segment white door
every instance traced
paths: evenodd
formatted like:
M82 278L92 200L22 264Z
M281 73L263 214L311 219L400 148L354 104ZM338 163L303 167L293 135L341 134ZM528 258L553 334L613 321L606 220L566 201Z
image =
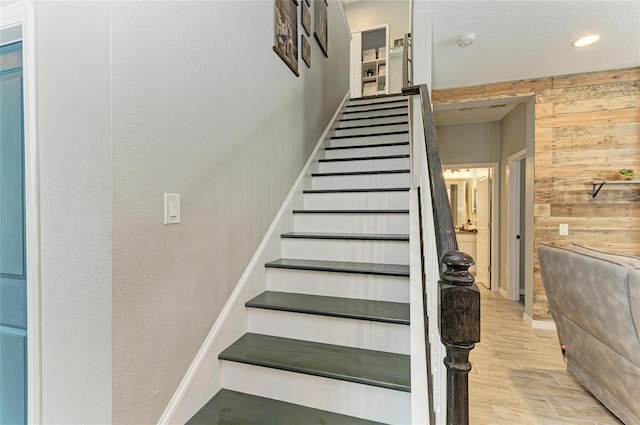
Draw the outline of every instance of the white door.
M490 201L489 176L483 176L478 178L477 183L477 224L476 247L476 255L475 259L476 267L476 282L482 283L485 287L490 288L491 286L489 269L490 237Z
M361 56L362 46L362 32L355 32L350 34L352 37L350 45L350 93L351 98L359 98L362 94L361 74L362 60Z

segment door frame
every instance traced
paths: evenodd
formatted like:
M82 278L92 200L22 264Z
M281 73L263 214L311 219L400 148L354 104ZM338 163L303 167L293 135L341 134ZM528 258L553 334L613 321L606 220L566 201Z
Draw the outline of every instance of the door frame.
M386 82L385 89L385 94L389 94L389 73L390 69L389 67L390 63L389 52L389 23L383 23L379 24L373 25L350 30L350 39L352 39L354 33L361 33L360 53L358 56L359 70L357 78L360 88L358 91L362 98L362 71L361 67L362 63L362 58L361 54L362 48L362 33L367 32L384 29L386 36L385 42L386 56L386 73L385 78ZM350 48L350 63L352 53ZM350 68L350 76L352 71Z
M441 165L443 169L448 168L487 168L490 170L489 179L491 199L490 204L491 211L490 216L490 228L489 237L490 237L489 282L491 290L495 292L499 292L499 281L500 259L499 255L500 251L498 217L500 201L499 195L500 167L498 162L489 162L485 163L469 163L453 164L449 163Z
M26 235L27 313L27 423L41 423L41 379L40 322L41 318L40 305L40 280L39 181L38 160L39 152L37 140L35 84L35 55L34 6L32 1L22 1L1 7L0 22L0 29L20 26L22 31L24 114L25 217Z
M508 157L506 170L507 192L507 203L508 207L507 224L508 231L507 240L507 266L506 270L507 280L507 292L506 297L510 300L519 301L519 274L512 271L521 270L523 265L520 262L520 243L517 239L517 235L520 234L521 215L520 206L520 200L522 192L521 169L521 161L526 159L526 148L525 148Z

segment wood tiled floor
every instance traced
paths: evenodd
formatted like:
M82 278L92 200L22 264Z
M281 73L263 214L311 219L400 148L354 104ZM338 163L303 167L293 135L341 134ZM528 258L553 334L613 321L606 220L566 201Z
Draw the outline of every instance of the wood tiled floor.
M481 342L477 344L470 357L473 369L469 376L470 394L470 423L476 425L502 424L515 425L567 425L622 424L568 373L560 351L556 331L533 329L522 321L523 307L518 302L508 300L478 284L481 290Z

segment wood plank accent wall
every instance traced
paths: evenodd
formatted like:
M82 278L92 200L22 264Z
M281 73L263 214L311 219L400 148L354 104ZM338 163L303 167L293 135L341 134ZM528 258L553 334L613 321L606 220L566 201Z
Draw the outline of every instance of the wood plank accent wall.
M533 320L550 320L548 304L540 274L536 247L541 243L580 244L614 253L640 255L640 184L605 185L596 198L592 198L592 181L597 180L615 180L619 168L630 168L640 175L640 67L627 69L579 74L433 91L432 98L434 104L460 103L527 95L535 95L534 188L535 193L534 220L534 295ZM569 223L569 236L558 236L559 223Z

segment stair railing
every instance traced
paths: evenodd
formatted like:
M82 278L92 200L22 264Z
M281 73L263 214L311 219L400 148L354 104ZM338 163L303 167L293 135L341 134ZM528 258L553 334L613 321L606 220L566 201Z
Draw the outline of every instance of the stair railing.
M426 354L432 375L429 386L435 424L445 423L443 416L446 410L446 424L451 425L468 425L469 419L468 377L471 366L468 357L476 342L480 342L480 294L474 278L467 270L475 263L470 256L459 251L437 143L435 126L427 84L403 86L402 92L405 96L419 96L420 111L413 116L414 120L421 121L424 135L424 146L414 146L412 155L418 152L420 157L413 164L418 164L418 170L413 170L419 180L418 188L419 194L428 187L431 196L420 196L421 222L421 241L423 260L423 283L425 294L425 327L429 328L426 345L431 352ZM412 79L410 50L405 47L403 66L403 84L409 84ZM418 139L416 132L412 134L414 141ZM438 329L440 342L435 338ZM441 367L443 357L445 369Z

